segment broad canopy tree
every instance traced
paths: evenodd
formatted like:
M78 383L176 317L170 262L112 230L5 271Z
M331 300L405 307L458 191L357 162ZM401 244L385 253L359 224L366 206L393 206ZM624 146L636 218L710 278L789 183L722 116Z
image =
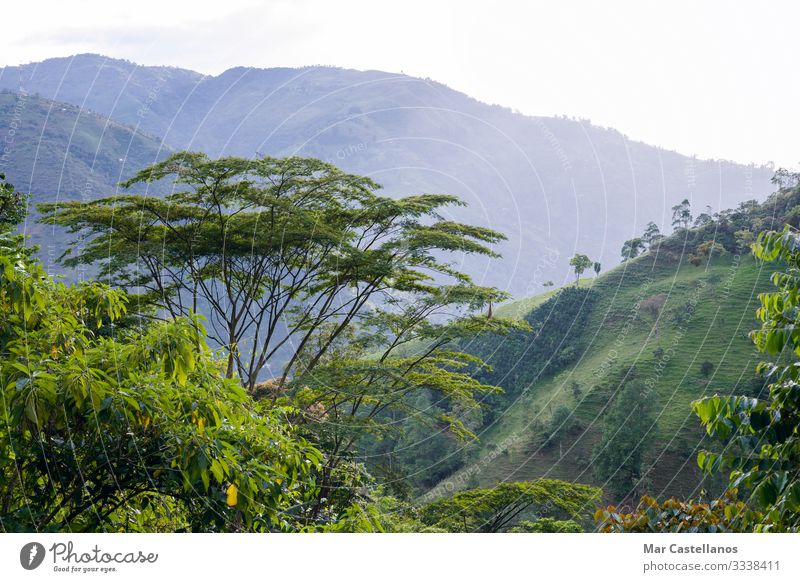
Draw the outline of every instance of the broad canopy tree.
M94 263L101 265L101 276L111 284L138 293L137 310L152 305L175 317L201 311L209 317L209 336L227 351L227 377L237 374L248 388L254 387L266 365L283 356L282 379L294 373L302 355L306 369L311 369L349 326L365 316L369 304L428 302L450 308L475 307L503 297L497 290L480 287L439 258L444 250L495 256L487 245L503 239L498 232L442 219L438 211L445 206L462 204L455 196L425 195L396 199L376 195L379 186L366 177L347 174L321 161L307 158L209 159L205 154L182 152L143 170L123 184L126 188L170 180L176 191L164 198L144 195L114 196L91 202L71 202L39 205L45 221L89 236L85 246L65 256L65 264ZM435 275L451 278L452 286L433 283ZM326 337L320 341L319 329L330 323Z
M501 301L506 294L477 284L445 260L449 253L495 255L490 246L504 238L499 232L442 218L441 209L462 203L455 196L426 193L397 199L377 195L379 186L369 178L348 174L325 162L307 158L211 159L200 153L182 152L141 171L123 185L128 188L166 182L174 189L170 196L120 195L93 201L39 205L44 221L85 237L85 243L62 258L67 265L98 264L101 278L132 293L130 310L141 317L176 318L202 313L207 319L208 337L222 350L227 378L237 378L256 397L300 407L300 420L314 429L329 455L320 500L335 488L336 468L365 432L379 434L399 425L387 412L406 413L463 437L470 437L457 411L477 406L476 396L497 389L474 380L470 372L484 364L459 350L459 340L485 332L504 332L518 325L502 318L476 315L487 304ZM422 389L438 394L447 407L434 419L410 408L408 394Z

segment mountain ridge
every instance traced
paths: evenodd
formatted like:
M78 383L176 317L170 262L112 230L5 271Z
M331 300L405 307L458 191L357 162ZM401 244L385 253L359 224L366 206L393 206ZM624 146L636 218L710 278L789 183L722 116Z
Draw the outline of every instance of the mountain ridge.
M727 208L749 198L763 199L770 190L771 168L697 159L630 139L617 130L565 118L524 116L502 106L486 104L437 82L395 73L323 67L261 69L236 66L214 77L174 67L142 67L130 62L91 55L80 56L0 69L0 88L15 89L21 77L27 91L82 107L161 138L170 148L200 150L212 156L299 155L321 158L351 172L372 176L392 197L422 192L448 192L459 196L470 206L452 210L450 217L503 231L509 239L498 247L502 261L473 260L465 267L477 281L504 289L519 297L535 294L547 280L568 281L568 258L581 251L606 265L617 264L622 241L634 237L651 219L667 229L671 221L670 206L687 197L697 207Z

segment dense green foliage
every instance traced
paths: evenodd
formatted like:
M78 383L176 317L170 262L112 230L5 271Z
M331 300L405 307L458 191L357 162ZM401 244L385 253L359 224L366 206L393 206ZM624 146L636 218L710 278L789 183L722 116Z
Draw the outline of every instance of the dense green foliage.
M12 184L6 182L5 176L0 172L0 233L6 232L10 230L24 219L26 212L26 197L14 188Z
M603 420L603 435L594 452L592 464L596 477L603 485L604 490L608 491L617 499L622 500L632 497L637 497L646 484L642 483L644 464L644 460L652 445L652 436L656 431L657 410L652 391L639 380L633 379L626 382L616 396Z
M4 238L0 250L0 375L3 423L0 427L0 522L5 531L167 531L180 530L203 531L276 530L321 527L339 520L350 509L330 507L330 514L312 520L304 504L317 493L316 477L324 455L293 433L285 410L265 407L253 401L235 381L226 380L205 343L199 322L181 319L151 325L142 331L122 330L114 334L114 322L125 312L128 302L124 294L97 283L69 286L50 280L37 263L27 258L17 239Z
M759 367L771 381L768 397L762 399L743 396L716 396L695 402L694 409L710 435L726 441L726 448L720 453L705 451L698 454L698 464L707 472L730 471L729 489L742 491L748 504L759 509L759 514L745 513L740 516L742 529L761 531L797 531L800 526L800 390L797 360L800 353L800 233L788 225L784 230L760 233L754 247L755 256L765 261L780 261L785 268L771 277L776 290L760 294L758 316L763 326L751 334L758 349L780 360L762 363Z
M655 497L695 498L703 489L711 499L725 491L726 479L722 473L710 474L700 471L694 459L701 448L720 453L725 445L705 434L692 411L692 401L715 394L753 398L766 396L765 378L755 370L762 357L747 334L760 324L754 314L759 305L758 293L770 289L769 270L751 255L747 243L752 234L786 223L800 224L794 210L800 205L800 189L791 182L762 203L747 203L713 214L711 223L679 230L670 236L656 239L645 253L583 284L590 285L596 299L587 318L573 325L567 320L553 337L579 345L578 357L560 369L531 379L516 375L532 361L531 352L518 351L514 339L524 335L520 333L493 342L487 351L478 340L467 346L495 366L489 381L504 388L504 394L492 396L492 408L484 413L485 425L474 432L480 436L463 466L444 480L465 487L489 487L506 479L533 480L544 475L603 486L607 503L618 505L622 500L593 472L593 453L613 423L605 420L616 397L627 382L635 380L648 386L656 418L643 443L640 486L631 495L647 492ZM496 308L497 315L532 317L563 291L557 290ZM562 424L559 419L575 419L577 426L553 446L549 444L552 429ZM713 251L696 267L689 258L716 244L725 247L725 253Z
M125 186L170 183L174 192L168 196L122 195L95 201L40 205L46 223L63 226L85 238L65 260L66 265L98 264L102 278L135 294L130 302L135 315L147 319L155 309L173 320L201 312L208 317L210 339L226 359L225 378L236 378L255 399L298 409L295 420L303 433L319 443L327 452L313 515L322 514L336 491L348 488L339 475L363 449L390 438L396 442L413 425L463 440L474 438L467 421L479 407L477 398L500 390L472 376L484 362L459 350L459 342L480 333L504 333L522 327L514 321L475 314L481 307L506 297L496 289L480 286L443 259L448 254L496 256L489 246L504 237L495 231L446 220L439 215L442 208L462 204L455 196L427 194L397 199L377 195L378 185L368 178L345 173L329 164L310 158L209 159L205 154L182 152L139 172ZM386 470L382 460L391 448L370 460L371 470ZM409 344L424 345L420 353L407 354L402 349ZM419 408L420 399L436 398L436 406Z
M420 517L423 523L453 532L482 532L487 533L509 531L516 527L526 528L524 516L533 515L538 519L565 515L571 518L582 519L591 513L601 494L599 488L578 484L572 484L550 479L541 479L531 482L504 483L490 489L474 489L456 493L451 497L433 502L421 508Z
M582 332L597 300L597 294L590 288L565 287L527 314L524 319L530 327L529 331L521 330L504 337L480 336L466 345L471 353L475 354L491 365L491 369L482 373L482 378L489 383L505 386L507 391L515 393L522 387L531 387L540 377L555 373L579 359L586 342Z

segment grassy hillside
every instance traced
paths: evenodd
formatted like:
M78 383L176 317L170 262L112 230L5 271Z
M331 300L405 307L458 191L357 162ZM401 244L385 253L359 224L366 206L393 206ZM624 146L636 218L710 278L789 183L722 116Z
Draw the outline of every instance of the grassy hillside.
M704 482L694 460L704 436L689 404L694 400L715 393L757 393L763 384L753 369L761 358L746 334L756 326L757 293L769 287L769 273L749 255L740 256L727 253L695 267L687 262L682 245L673 242L600 276L590 287L594 300L569 306L559 290L502 307L497 313L509 315L524 314L529 321L546 321L572 308L574 324L562 322L549 331L546 324L536 333L486 344L477 340L470 348L496 366L486 379L504 387L506 394L492 406L495 415L480 433L481 442L471 455L474 460L443 482L449 490L543 477L607 485L593 474L592 455L604 429L604 419L622 386L633 379L653 385L657 421L645 437L650 445L646 455L644 479L629 491L632 496L643 491L658 495L697 495L701 488L713 488L715 484ZM537 343L556 340L555 355L568 345L578 348L572 362L551 373L537 354ZM566 409L573 413L567 422L556 411ZM545 436L556 431L557 438L547 443Z

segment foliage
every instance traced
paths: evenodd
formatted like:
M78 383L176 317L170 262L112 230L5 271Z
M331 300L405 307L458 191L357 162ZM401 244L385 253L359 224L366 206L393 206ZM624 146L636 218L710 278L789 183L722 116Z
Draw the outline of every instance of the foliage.
M571 409L565 405L560 405L555 410L549 420L548 426L542 433L542 441L545 446L550 446L561 441L566 435L576 430L580 429L582 425Z
M750 252L755 239L754 233L748 229L742 229L735 232L736 247L737 251L741 253Z
M46 223L62 225L89 238L84 247L66 259L66 264L99 263L102 276L129 290L140 290L132 304L142 312L155 306L176 318L200 310L208 315L211 339L227 358L226 378L237 377L255 398L300 409L294 418L303 433L328 450L312 515L318 517L339 487L336 476L342 463L349 463L360 444L397 436L406 417L426 424L431 433L446 431L460 439L474 438L465 421L478 406L475 398L498 390L471 377L484 363L458 350L458 341L483 333L503 333L522 328L516 321L474 314L507 295L493 288L479 286L441 257L449 253L497 255L487 246L505 238L495 231L442 219L440 209L462 203L452 195L426 194L397 199L377 195L378 185L365 177L345 173L334 166L312 158L209 159L205 154L182 152L137 173L125 187L168 181L176 190L165 198L134 195L116 196L96 201L40 205ZM420 393L431 393L441 405L419 415L412 405ZM264 378L268 365L274 376Z
M745 518L749 521L761 516L750 509L741 501L736 498L735 491L726 493L723 497L708 502L684 501L673 498L660 502L649 496L643 496L635 511L626 513L613 506L597 510L594 517L599 523L598 527L601 532L645 533L652 532L693 533L707 533L740 532L742 522Z
M474 489L456 493L452 497L435 501L419 509L422 523L439 527L451 532L482 532L486 533L506 531L513 527L521 517L529 513L535 514L538 518L565 515L577 519L581 519L601 495L600 489L588 485L568 483L550 479L540 479L529 482L502 483L491 489Z
M758 366L771 381L768 398L764 400L743 396L715 396L694 402L693 408L709 434L725 441L727 445L722 453L703 451L698 456L698 463L705 472L730 471L729 490L742 490L747 502L762 513L744 516L742 527L752 531L796 531L800 526L800 446L800 390L797 383L800 373L796 360L800 351L800 233L788 226L781 232L761 232L754 246L754 254L765 262L782 261L786 266L784 272L776 272L771 279L778 290L759 294L760 307L756 314L763 325L750 334L758 349L774 356L785 354L787 361L764 362Z
M584 531L580 524L572 520L559 520L549 517L543 517L534 521L524 520L514 527L509 528L508 533L581 533Z
M530 327L530 331L519 330L510 332L509 337L492 336L485 334L468 343L469 351L486 361L490 368L483 368L480 377L483 381L492 384L510 384L515 387L532 385L539 377L557 372L581 356L585 337L580 333L591 315L598 296L595 290L570 286L562 289L527 315L525 320Z
M623 262L636 257L645 250L645 244L641 238L635 238L624 241L621 251L621 256Z
M468 277L435 257L445 251L496 256L486 245L504 239L498 232L442 219L437 212L443 207L463 204L451 195L422 195L396 199L376 195L379 186L368 178L344 173L332 165L310 158L223 158L212 160L202 153L180 152L137 173L124 187L169 182L174 192L165 198L143 195L119 195L89 202L68 202L39 205L45 224L62 225L88 241L65 259L65 264L97 263L103 279L139 295L133 303L135 310L155 306L176 317L203 310L209 315L209 337L228 354L227 377L237 375L252 390L266 365L282 358L281 382L301 371L310 371L343 334L365 314L364 306L380 302L410 307L419 302L426 317L438 308L472 309L504 297L501 292L473 285ZM433 274L452 279L455 285L432 285Z
M649 246L661 239L664 238L660 231L658 227L655 223L651 221L646 226L643 234L641 238L643 242Z
M288 530L320 526L345 518L352 507L334 508L317 523L309 522L303 506L316 492L316 473L323 460L322 453L292 432L283 409L267 409L250 399L236 381L226 380L205 345L199 320L177 319L113 337L98 333L125 313L128 301L124 294L94 282L71 287L50 280L38 264L28 258L16 239L5 238L0 258L0 383L3 424L0 431L0 523L6 531L195 531Z
M671 208L672 212L672 224L675 229L687 229L692 222L691 208L688 199L685 199Z
M581 274L587 269L592 267L593 263L587 255L583 254L575 254L570 260L569 264L573 267L573 270L576 276L576 284L579 279Z
M24 220L26 213L27 196L19 192L10 184L5 181L5 176L0 172L0 233L6 232Z
M652 442L650 436L653 431L656 418L655 400L651 390L640 381L634 379L624 383L604 420L603 437L594 450L593 466L596 477L605 483L611 493L618 499L624 499L632 495L640 488L643 475L644 458Z

